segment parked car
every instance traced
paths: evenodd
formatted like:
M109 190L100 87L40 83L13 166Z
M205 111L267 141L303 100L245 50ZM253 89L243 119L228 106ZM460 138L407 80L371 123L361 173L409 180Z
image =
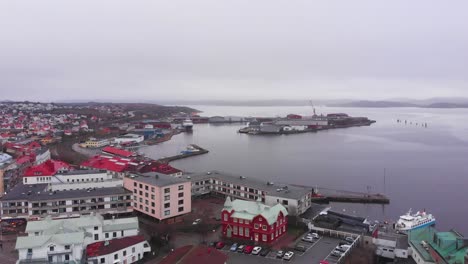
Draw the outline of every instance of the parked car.
M239 245L237 249L238 254L239 253L242 253L244 251L245 245Z
M333 256L337 257L341 257L342 256L342 252L335 250L333 250L331 254Z
M310 233L310 234L314 239L318 239L321 237L316 233Z
M253 250L254 246L250 245L246 245L248 246L245 246L244 251L245 254L251 254Z
M230 251L234 251L233 252L237 251L238 243L235 243L231 245L230 250Z
M313 243L314 241L313 237L308 235L306 236L304 236L301 240L306 242Z
M220 249L224 248L225 244L224 242L218 242L216 245L216 249Z
M200 223L202 220L200 219L195 219L193 223L192 224L192 225L196 225Z
M253 255L257 255L261 252L262 248L262 247L257 246L253 248L252 253Z
M307 250L307 247L303 245L299 244L297 244L294 249L297 251L304 252Z
M283 259L285 260L289 260L287 261L291 260L294 255L294 252L290 251L286 252L288 253L285 253Z
M267 256L271 251L271 249L269 248L263 248L260 253L260 256Z
M334 249L341 252L345 252L346 250L346 249L340 246L338 246Z
M347 241L351 243L355 242L354 241L354 238L350 237L346 237L345 240L346 241Z
M285 252L281 250L277 252L276 257L279 258L283 258L283 257L285 254Z

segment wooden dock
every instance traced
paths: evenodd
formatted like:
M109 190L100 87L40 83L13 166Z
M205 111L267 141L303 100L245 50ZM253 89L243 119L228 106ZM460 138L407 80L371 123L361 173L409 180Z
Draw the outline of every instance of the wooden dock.
M163 163L168 163L172 161L186 158L199 155L205 154L209 152L209 151L197 145L193 144L191 144L191 146L198 151L195 151L187 153L183 153L176 155L159 159L160 162Z

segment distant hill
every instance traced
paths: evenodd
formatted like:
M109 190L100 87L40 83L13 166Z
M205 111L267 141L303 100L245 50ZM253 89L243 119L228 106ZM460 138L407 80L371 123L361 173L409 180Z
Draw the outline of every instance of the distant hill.
M342 107L354 107L373 108L380 108L401 107L420 107L419 105L411 103L400 102L388 101L356 101L354 102L347 103L341 104L330 104L327 106Z

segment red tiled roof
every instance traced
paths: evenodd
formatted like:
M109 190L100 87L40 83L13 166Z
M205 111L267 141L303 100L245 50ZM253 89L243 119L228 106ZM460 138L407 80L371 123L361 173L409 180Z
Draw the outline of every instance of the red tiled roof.
M102 149L103 153L104 152L115 155L125 157L130 157L135 155L136 153L129 151L118 148L113 147L109 146L107 146Z
M104 156L100 155L97 155L88 160L83 162L80 166L85 167L99 169L112 171L117 172L129 171L136 167L138 164L133 160L125 158Z
M207 263L214 264L223 264L227 262L228 256L222 252L221 252L216 249L204 246L185 246L177 249L162 260L159 264L203 264Z
M166 164L156 161L154 161L141 168L139 172L143 173L150 172L156 172L168 175L178 173L182 171L180 170L175 168L168 164Z
M47 176L52 176L56 174L59 170L68 169L72 168L71 167L68 163L62 161L54 160L47 160L47 161L39 165L31 167L26 170L23 177Z
M145 241L145 238L142 236L131 236L117 239L113 239L108 241L109 245L105 245L105 241L96 242L88 245L86 249L86 253L87 257L96 257L106 255L126 248Z
M16 160L16 164L21 165L19 164L23 164L27 162L33 162L35 161L35 157L34 156L30 156L26 155L24 156L18 157Z

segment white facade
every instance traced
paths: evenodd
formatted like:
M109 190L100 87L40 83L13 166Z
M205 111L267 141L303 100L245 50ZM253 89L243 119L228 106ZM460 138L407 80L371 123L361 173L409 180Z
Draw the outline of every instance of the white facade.
M152 251L149 245L146 241L141 242L117 251L111 253L106 255L102 255L93 257L87 257L87 264L117 264L123 263L127 264L134 263L143 258L144 253Z
M68 173L63 173L52 176L33 176L23 177L23 184L27 185L30 184L41 184L46 183L53 184L76 183L93 183L107 181L112 180L112 175L106 172L96 171L92 171L90 170L88 174L87 171L72 171Z
M139 143L144 141L144 137L143 135L131 134L126 134L126 135L118 137L117 136L114 140L115 143L120 144L125 143L129 143L133 142L135 143Z
M36 261L40 261L52 263L61 263L65 262L74 263L80 263L83 258L83 252L87 245L99 241L107 240L106 237L119 238L138 235L138 220L136 217L132 218L128 218L105 220L99 215L91 215L72 219L68 219L52 220L50 217L41 221L28 222L26 229L27 237L18 237L15 248L18 250L19 256L17 263Z

